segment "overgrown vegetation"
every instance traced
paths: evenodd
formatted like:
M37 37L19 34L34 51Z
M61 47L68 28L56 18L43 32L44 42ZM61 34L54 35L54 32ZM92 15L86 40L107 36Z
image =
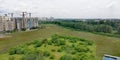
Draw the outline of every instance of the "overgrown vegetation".
M37 40L30 43L27 43L23 45L14 47L9 50L9 56L10 56L9 60L15 59L16 55L20 55L22 57L17 60L21 60L52 60L50 59L55 60L95 60L95 56L96 58L95 54L96 50L95 52L95 46L93 42L88 40L78 38L67 36L61 36L54 34L56 35L53 35L50 39L46 39L39 41ZM13 56L15 57L12 57Z
M54 24L42 24L41 26L43 27L38 30L30 31L24 32L26 31L11 33L13 34L9 34L6 36L10 36L12 37L0 38L0 60L7 60L9 58L8 54L5 53L10 49L10 48L15 46L18 45L22 45L31 41L38 40L40 41L46 38L50 38L50 36L54 34L63 35L67 36L80 37L85 39L94 41L96 45L96 51L97 59L95 60L102 60L103 55L106 54L117 56L120 56L120 49L119 51L120 45L119 46L120 42L120 38L114 37L110 37L102 35L95 34L87 32L81 31L77 31L69 29L64 28ZM16 56L18 57L14 59L18 60L16 59L18 58L21 58L21 54L16 54L15 56ZM63 52L63 50L59 49L54 52L56 55L58 55L56 52L60 50L60 52ZM73 50L73 54L75 54L78 52L74 52ZM51 45L51 42L47 41L49 42L49 45ZM42 57L41 54L40 57ZM14 54L13 56L14 58ZM54 59L56 59L55 57ZM72 55L72 52L71 53Z

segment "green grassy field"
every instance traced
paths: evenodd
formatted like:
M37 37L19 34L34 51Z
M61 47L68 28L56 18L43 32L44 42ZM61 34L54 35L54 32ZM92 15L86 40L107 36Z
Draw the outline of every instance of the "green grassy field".
M30 42L37 39L43 39L48 38L54 34L55 34L70 36L84 38L84 39L91 40L95 42L97 50L96 48L96 50L97 60L101 60L102 56L105 54L109 54L117 56L120 56L120 44L119 46L120 42L120 38L112 37L105 36L93 34L94 33L83 32L79 31L75 31L61 27L55 25L49 25L51 24L45 25L44 26L46 27L35 31L21 32L16 32L8 35L12 37L6 38L0 38L0 52L1 54L6 52L10 49L8 48L14 47L14 46L23 44L27 42ZM0 57L2 57L1 55Z

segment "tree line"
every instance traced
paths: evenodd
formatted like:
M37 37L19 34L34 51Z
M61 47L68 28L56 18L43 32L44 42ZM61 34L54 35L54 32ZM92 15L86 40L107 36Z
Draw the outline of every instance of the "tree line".
M84 20L79 21L73 20L58 20L54 21L42 21L41 23L47 24L51 23L49 24L53 23L51 24L56 24L61 26L70 28L78 30L86 31L91 32L98 32L107 33L120 34L120 21L118 20L90 20L82 21Z

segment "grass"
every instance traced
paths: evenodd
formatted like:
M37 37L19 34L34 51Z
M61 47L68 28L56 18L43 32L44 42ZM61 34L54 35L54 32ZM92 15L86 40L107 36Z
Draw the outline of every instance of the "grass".
M120 56L120 44L119 46L120 42L120 38L112 37L111 37L100 35L95 34L87 32L75 31L61 27L55 25L47 24L49 25L45 24L47 25L42 25L46 27L39 30L26 32L17 32L9 35L13 37L6 38L2 38L2 40L0 37L0 53L4 53L8 51L8 49L14 46L26 43L27 42L29 42L37 39L41 39L48 38L54 34L58 34L63 35L70 36L83 38L89 40L91 40L95 42L97 50L96 48L96 50L97 60L101 60L103 55L105 54L109 54L117 56Z
M62 60L73 60L73 58L77 60L95 60L96 57L95 52L96 54L95 44L91 41L90 41L83 39L73 37L67 36L65 36L53 35L50 39L38 40L28 43L24 44L25 45L16 46L10 49L8 53L10 54L7 55L3 54L1 58L5 60L22 60L20 59L27 60L32 60L41 59L40 56L43 57L44 57L45 60L51 60L49 59L57 60L61 60L62 57ZM60 52L56 51L59 49L63 51ZM40 44L39 46L37 45ZM82 52L82 56L81 54ZM52 44L49 44L50 43ZM7 58L9 59L6 59Z

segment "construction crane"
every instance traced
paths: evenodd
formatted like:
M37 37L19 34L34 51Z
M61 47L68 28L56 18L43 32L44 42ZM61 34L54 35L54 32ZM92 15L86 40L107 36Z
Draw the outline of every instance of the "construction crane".
M11 17L12 19L14 14L14 13L8 13Z
M26 28L26 21L25 17L27 12L22 12L22 28Z
M31 13L28 13L30 18L31 18Z
M15 14L13 13L8 13L9 16L10 14L11 20L12 22L14 19L13 15Z
M30 19L31 17L31 13L23 12L22 13L22 27L25 28L27 27L27 22L26 17L28 14Z

